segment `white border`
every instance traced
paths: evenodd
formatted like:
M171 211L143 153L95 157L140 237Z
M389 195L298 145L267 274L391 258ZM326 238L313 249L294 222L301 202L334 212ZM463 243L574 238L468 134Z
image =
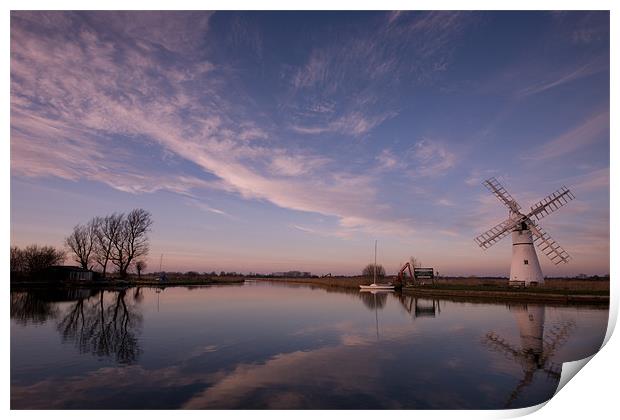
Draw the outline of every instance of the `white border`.
M260 10L280 9L319 10L325 9L384 10L414 9L419 10L594 10L611 10L611 86L617 86L614 75L618 68L617 48L618 34L618 7L614 7L617 2L600 0L580 1L543 0L499 1L407 1L385 0L380 2L323 0L286 2L275 0L265 0L257 2L235 0L206 2L179 0L174 2L152 1L123 1L89 2L64 0L52 2L26 0L8 2L8 8L2 16L3 32L4 65L2 71L6 90L9 85L10 10L39 9L123 9ZM616 413L616 376L618 372L618 362L615 356L620 348L617 338L612 338L601 352L596 355L575 381L570 381L548 404L528 409L496 411L417 411L412 413L363 411L348 412L330 411L297 411L293 413L281 411L179 412L174 412L175 416L201 417L206 415L216 418L246 416L269 419L288 418L293 415L297 418L308 418L317 416L353 416L364 419L379 416L421 416L425 418L500 418L520 416L536 411L531 418L610 418L609 413ZM27 411L11 411L10 416L17 418L29 418L42 415L54 418L85 417L107 419L111 415L143 415L162 418L171 414L163 411L140 413L123 411L112 414L102 411L49 411L44 413ZM2 205L1 229L5 239L4 257L1 264L5 279L4 294L0 304L4 312L3 337L10 337L8 310L9 295L8 280L8 260L10 236L9 205ZM9 197L10 176L9 139L10 111L7 93L2 104L5 139L2 145L3 157L1 189L4 197ZM3 407L8 411L10 395L9 377L10 373L9 339L2 339L2 356L4 377L1 386ZM611 255L617 255L618 225L613 215L618 214L618 195L611 190ZM616 322L618 309L617 288L612 282L612 299L610 309L610 322L607 341ZM610 172L612 186L618 178L617 162L618 148L612 140ZM611 138L617 138L616 109L616 95L611 95ZM612 258L610 270L611 277L615 279L617 265Z

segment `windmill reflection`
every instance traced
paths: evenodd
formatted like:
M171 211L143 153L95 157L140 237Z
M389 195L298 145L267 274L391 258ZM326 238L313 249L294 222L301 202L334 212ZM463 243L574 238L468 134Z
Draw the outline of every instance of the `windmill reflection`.
M85 299L79 299L69 306L62 315L58 317L57 328L64 342L73 342L81 353L90 353L99 357L114 357L118 363L134 363L142 352L137 337L142 321L142 316L136 307L138 300L134 296L133 303L127 296L127 288L112 292L99 291L95 296Z
M508 305L509 309L514 315L519 329L520 339L520 347L512 345L494 332L488 332L483 341L492 350L502 353L510 359L515 361L522 367L523 377L509 396L505 405L506 409L511 406L527 386L533 382L535 373L539 371L547 374L547 379L559 381L561 374L561 366L550 361L559 347L565 343L575 325L572 319L553 326L545 333L545 307L540 305L527 305Z

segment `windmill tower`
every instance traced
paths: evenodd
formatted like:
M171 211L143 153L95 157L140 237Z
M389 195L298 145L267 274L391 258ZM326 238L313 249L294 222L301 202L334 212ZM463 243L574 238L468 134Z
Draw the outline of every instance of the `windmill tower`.
M567 252L550 237L536 222L568 203L575 196L564 186L534 205L530 208L530 212L524 215L520 210L520 206L500 183L494 177L482 182L509 210L509 218L474 239L483 250L488 248L512 232L512 258L509 285L543 285L544 279L534 245L535 243L539 248L554 264L567 263L570 257Z
M535 373L539 371L546 373L548 379L559 381L561 374L561 366L550 362L550 360L555 353L566 341L575 325L571 320L552 326L546 334L544 333L545 315L545 307L540 305L508 305L509 309L514 315L518 325L521 343L519 347L509 343L494 332L490 332L485 336L483 343L493 350L502 353L519 364L524 375L511 393L506 403L506 408L510 407L523 391L533 382Z

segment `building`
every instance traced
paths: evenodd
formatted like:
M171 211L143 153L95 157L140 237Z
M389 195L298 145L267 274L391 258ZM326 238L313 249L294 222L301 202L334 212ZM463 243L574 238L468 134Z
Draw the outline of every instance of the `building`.
M80 282L84 282L93 281L95 278L95 273L91 270L84 269L80 267L74 266L62 266L51 266L46 269L45 273L45 277L50 280L59 281Z

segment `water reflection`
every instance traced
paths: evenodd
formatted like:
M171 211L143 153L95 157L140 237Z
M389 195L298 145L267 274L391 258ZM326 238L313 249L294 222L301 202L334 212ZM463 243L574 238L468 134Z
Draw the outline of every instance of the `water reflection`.
M401 304L409 314L411 314L413 318L426 317L437 317L441 312L440 301L437 299L420 298L413 295L404 295L399 295L399 300Z
M538 371L546 373L546 379L558 384L561 374L561 365L557 363L552 363L551 359L561 345L565 343L575 325L574 320L566 320L548 327L545 335L545 307L541 305L508 305L509 310L515 317L520 337L520 347L512 344L493 331L486 334L484 341L487 346L495 351L502 353L508 358L519 364L524 374L508 398L505 407L510 407L524 390L533 382L535 373Z
M382 309L386 306L388 294L392 294L392 291L386 290L363 290L359 293L365 306L372 310L374 308L375 316L376 337L378 341L380 337L379 328L378 309Z
M142 321L142 317L136 306L138 302L135 298L140 297L139 288L135 289L133 302L129 302L126 289L119 290L113 296L107 296L102 289L94 298L84 299L79 299L67 308L62 316L58 317L57 328L65 342L72 342L81 353L91 353L99 357L114 357L118 363L126 364L135 362L142 351L137 336Z
M362 301L367 308L371 310L382 309L386 306L389 291L360 291L359 295Z
M561 362L583 358L597 350L605 333L607 309L464 302L417 297L396 292L372 293L296 285L257 284L244 286L185 288L181 287L102 290L48 291L14 291L11 295L11 408L404 408L483 409L534 405L552 397L558 382Z
M31 323L38 324L46 322L47 320L56 316L58 311L56 304L47 300L43 299L35 293L23 292L15 292L11 294L10 315L12 319L23 325L27 325Z
M90 353L98 357L113 357L118 363L126 364L135 362L142 351L140 347L138 337L142 321L142 315L138 306L142 298L141 288L134 288L132 297L128 297L128 289L120 289L111 291L83 289L63 290L46 289L11 293L11 318L25 324L30 322L39 323L54 321L64 343L73 343L80 353ZM69 301L67 304L60 304Z

